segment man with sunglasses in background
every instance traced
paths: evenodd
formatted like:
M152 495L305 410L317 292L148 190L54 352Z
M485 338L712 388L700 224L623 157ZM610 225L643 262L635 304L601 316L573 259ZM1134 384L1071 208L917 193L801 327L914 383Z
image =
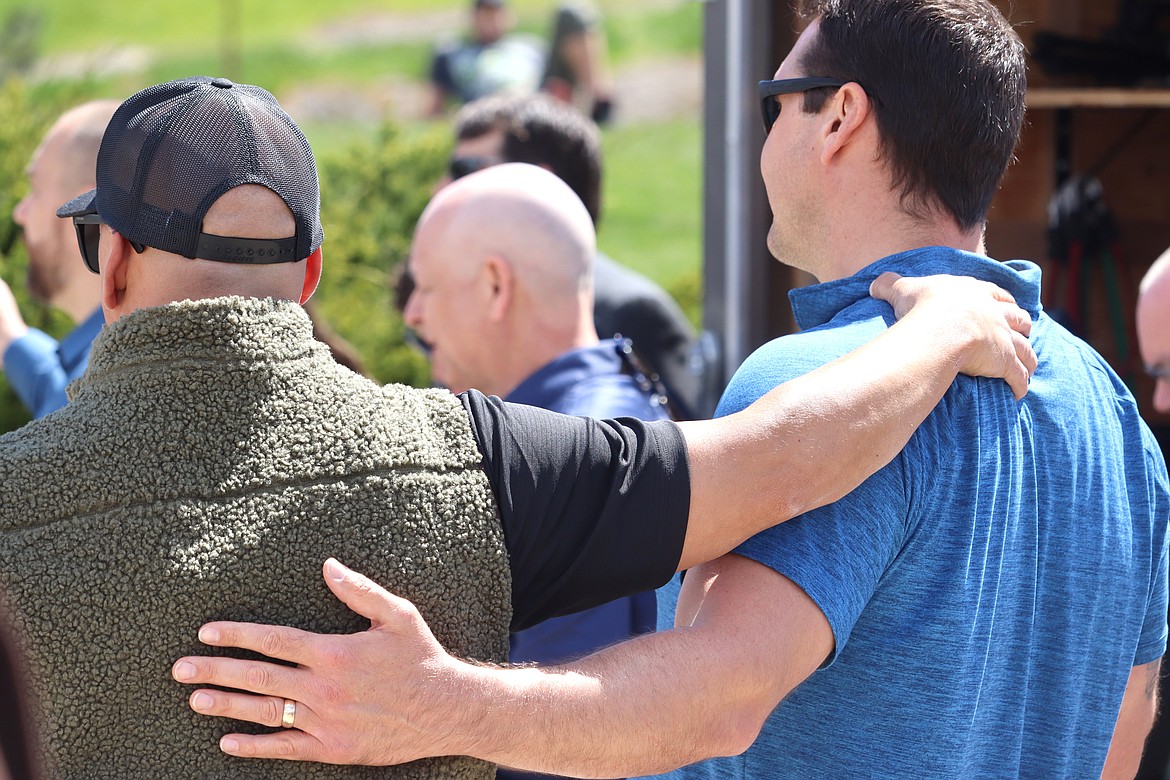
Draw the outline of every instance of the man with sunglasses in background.
M761 533L718 560L689 570L683 583L658 594L678 606L660 631L548 669L484 669L443 653L404 603L352 574L345 596L376 624L358 639L289 636L233 625L229 645L280 645L300 669L267 668L262 694L310 698L315 715L304 736L235 737L231 747L241 755L387 762L439 750L591 778L678 769L675 778L952 777L1133 777L1155 710L1159 663L1166 646L1168 482L1163 458L1129 391L1102 358L1040 311L1039 269L1028 261L995 262L981 253L986 212L1015 147L1024 116L1025 48L998 9L987 0L812 0L802 9L811 21L771 81L759 85L768 131L760 165L773 216L767 243L778 260L811 273L822 282L791 294L801 332L769 343L746 361L729 384L717 414L727 414L883 334L913 295L886 307L866 294L875 279L945 273L1003 285L1031 314L1039 363L1030 394L1017 401L998 383L960 377L899 455L850 495ZM246 676L209 674L204 681L238 686ZM361 647L363 667L343 657ZM457 712L435 704L458 698Z
M270 761L243 765L213 747L225 727L189 711L185 687L165 678L168 663L195 648L198 625L210 619L271 620L342 637L365 626L321 587L321 560L332 554L357 563L418 602L449 651L484 662L506 659L508 630L664 583L677 568L710 558L786 516L842 494L897 451L961 369L1007 376L1022 396L1032 367L1027 316L998 290L936 294L880 342L806 380L799 380L739 417L688 424L572 417L465 393L377 385L338 365L313 335L302 305L314 291L322 269L318 178L309 142L267 91L222 79L195 77L149 87L125 100L108 123L96 161L96 187L57 209L72 220L85 266L98 271L105 325L69 406L0 438L0 595L24 656L40 754L50 777L287 777L290 768ZM429 760L391 775L488 779L495 771L488 762L459 757ZM312 706L281 700L274 725L295 729L315 721ZM303 764L298 776L387 776L385 771ZM970 312L979 324L951 327L955 308ZM887 418L890 384L901 407ZM860 448L866 457L828 468ZM846 398L851 414L827 414ZM330 581L344 570L330 562Z
M40 330L27 327L8 285L0 279L0 349L5 376L33 417L40 417L66 405L66 386L85 371L92 342L104 323L98 300L98 279L77 262L73 226L56 217L55 210L62 202L93 188L95 163L103 132L118 103L111 101L96 101L79 106L63 114L47 133L28 166L29 191L14 209L13 220L21 227L28 257L27 286L32 298L63 310L78 326L59 342Z
M546 168L567 183L586 206L596 229L601 216L603 166L600 134L596 125L574 107L544 95L487 97L463 107L454 119L455 143L449 167L451 180L488 166L506 162L523 162ZM594 324L601 339L619 334L632 342L636 352L665 385L675 419L698 419L709 416L714 406L714 391L703 386L710 373L698 348L692 327L672 297L651 280L598 251L593 262Z

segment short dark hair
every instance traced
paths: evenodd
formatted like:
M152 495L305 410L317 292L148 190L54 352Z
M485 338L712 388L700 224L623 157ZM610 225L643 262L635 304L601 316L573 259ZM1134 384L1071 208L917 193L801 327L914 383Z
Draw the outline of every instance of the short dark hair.
M595 123L574 107L548 96L539 94L526 96L499 95L482 98L463 107L455 117L455 136L459 140L475 139L498 129L504 134L502 155L505 162L521 162L545 167L565 182L583 202L595 225L599 222L601 203L601 177L602 157L600 133Z
M819 33L800 63L806 75L856 80L872 99L884 156L907 213L921 217L940 205L966 231L983 223L997 187L1011 161L1025 114L1026 71L1024 46L1008 21L989 0L803 0L797 7L802 16L819 19ZM822 89L805 94L803 110L818 113L832 93Z

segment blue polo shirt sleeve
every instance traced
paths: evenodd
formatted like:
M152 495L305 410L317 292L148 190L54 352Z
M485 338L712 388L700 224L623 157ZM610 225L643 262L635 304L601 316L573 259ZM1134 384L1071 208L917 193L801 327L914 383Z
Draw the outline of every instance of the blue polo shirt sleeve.
M25 335L13 341L4 353L4 371L9 383L23 403L35 417L41 417L65 405L67 401L65 390L69 380L58 354L58 341L39 330L30 328Z
M93 342L104 325L103 311L99 306L90 316L76 327L59 342L38 329L31 329L22 337L13 341L4 354L4 370L10 384L34 417L42 417L64 406L68 401L66 387L83 374L87 366Z
M758 562L795 582L818 605L833 630L835 646L825 665L830 664L846 645L852 629L905 541L911 478L906 474L907 459L900 455L843 499L757 534L739 546L734 552ZM879 317L827 329L809 331L772 342L751 355L729 383L715 416L721 416L741 410L776 386L819 367L872 338L886 326Z

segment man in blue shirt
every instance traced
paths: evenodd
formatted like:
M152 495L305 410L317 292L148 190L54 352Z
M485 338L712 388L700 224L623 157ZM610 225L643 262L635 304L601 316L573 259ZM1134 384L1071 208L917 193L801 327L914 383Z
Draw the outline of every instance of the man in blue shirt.
M440 191L419 220L409 265L416 285L404 311L404 319L428 347L434 378L456 393L473 388L509 401L574 415L602 418L631 417L647 420L666 419L665 401L646 377L631 363L628 344L614 339L599 340L592 318L592 260L596 250L592 220L578 196L554 174L529 164L501 164L462 178ZM552 663L575 658L655 628L655 593L643 592L572 615L552 619L511 635L510 661ZM502 769L500 777L516 776Z
M0 279L0 352L8 381L34 417L40 417L66 404L65 387L85 371L92 342L104 323L99 301L99 280L76 261L77 242L72 224L56 217L55 210L62 203L94 187L96 159L103 132L118 103L111 101L97 101L80 106L64 114L50 129L28 166L29 192L14 209L13 218L22 228L28 255L27 287L34 298L63 310L79 325L59 342L36 328L28 328L7 285Z

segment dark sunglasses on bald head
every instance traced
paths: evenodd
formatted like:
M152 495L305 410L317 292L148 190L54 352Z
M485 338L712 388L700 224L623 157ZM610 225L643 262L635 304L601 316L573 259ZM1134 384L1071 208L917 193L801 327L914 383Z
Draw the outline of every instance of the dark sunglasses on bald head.
M79 246L83 261L88 269L95 274L99 274L99 253L100 227L104 222L98 214L86 214L72 217L76 232ZM129 243L139 255L145 251L145 245L129 239Z
M797 78L759 81L758 86L758 92L761 103L761 109L766 133L770 132L780 113L780 105L775 98L780 95L804 92L814 89L823 88L840 88L849 82L837 79L818 77Z

